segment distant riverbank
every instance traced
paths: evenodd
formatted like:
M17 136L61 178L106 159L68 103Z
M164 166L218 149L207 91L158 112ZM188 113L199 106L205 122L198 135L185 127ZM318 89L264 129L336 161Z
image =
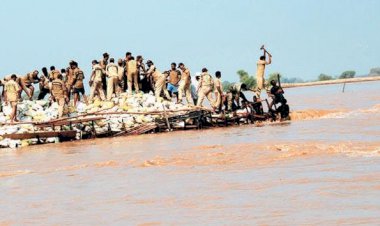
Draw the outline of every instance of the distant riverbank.
M290 88L308 86L326 85L335 84L350 83L363 82L374 81L378 81L380 80L380 76L375 76L373 77L363 77L343 79L339 79L322 81L309 82L301 83L284 83L280 85L284 88Z

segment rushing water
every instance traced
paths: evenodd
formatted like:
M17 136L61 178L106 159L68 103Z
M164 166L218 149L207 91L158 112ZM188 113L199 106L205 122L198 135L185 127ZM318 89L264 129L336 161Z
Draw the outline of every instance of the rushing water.
M293 111L293 121L285 123L261 124L196 131L184 131L171 133L100 139L29 147L15 150L0 150L0 225L380 225L380 82L347 84L343 94L341 85L334 85L287 89L286 96Z

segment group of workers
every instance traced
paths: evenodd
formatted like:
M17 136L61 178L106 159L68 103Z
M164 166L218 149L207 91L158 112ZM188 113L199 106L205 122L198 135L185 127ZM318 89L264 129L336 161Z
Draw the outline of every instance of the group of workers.
M241 100L244 103L248 101L244 95L243 91L251 90L257 92L253 102L260 102L261 90L265 88L264 72L266 65L271 64L271 56L264 48L264 52L257 64L257 89L253 90L244 83L236 83L224 93L220 71L215 72L215 78L210 74L207 68L203 68L201 73L197 73L192 82L190 70L182 63L172 63L170 69L163 72L159 71L151 60L144 61L141 55L135 57L128 51L123 59L119 59L116 63L114 58L110 58L109 53L104 53L102 60L92 60L92 72L89 80L90 94L86 97L84 82L85 77L77 62L71 61L66 69L58 70L52 65L49 72L45 67L41 69L41 73L39 77L39 71L35 70L23 76L18 76L14 74L7 76L0 81L0 85L4 87L3 94L5 102L13 108L10 117L11 122L16 121L17 105L24 91L28 99L32 100L34 96L34 84L39 84L39 93L37 99L42 100L50 93L50 101L58 103L58 117L62 117L64 106L73 98L74 107L82 97L84 102L93 102L95 98L105 101L126 92L130 95L141 92L154 92L157 100L165 99L170 100L176 98L176 103L182 103L184 95L188 105L202 106L206 97L214 111L222 111L223 107L227 111L232 111L241 107ZM282 103L283 99L276 96L282 96L283 91L279 86L275 91L276 83L275 81L272 88L273 104Z

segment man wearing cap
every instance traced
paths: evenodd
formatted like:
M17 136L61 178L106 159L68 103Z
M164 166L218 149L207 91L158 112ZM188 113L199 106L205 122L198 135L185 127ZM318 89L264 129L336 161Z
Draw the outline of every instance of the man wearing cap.
M65 84L62 79L62 75L60 74L58 74L56 79L53 80L50 85L51 95L52 101L57 102L58 104L58 118L64 117L63 116L63 112L65 104L68 100L67 93L67 89Z
M117 94L118 84L119 79L118 78L118 67L114 62L114 58L111 58L109 63L106 68L106 73L108 78L107 85L107 93L106 91L107 96L107 100L111 100L113 94L115 93L115 95Z
M5 94L6 96L6 100L10 105L12 109L12 111L10 115L10 120L11 122L18 121L16 117L17 111L17 103L19 99L19 90L21 90L21 88L16 80L17 80L17 76L14 74L12 74L10 79L9 80L5 82L4 87Z
M193 105L193 100L191 94L191 77L189 69L185 67L185 66L182 62L181 64L180 62L179 67L182 72L181 80L179 85L178 98L178 102L181 103L182 103L182 99L184 93L185 94L187 102L189 105Z
M154 89L156 100L158 101L160 98L161 93L163 92L165 97L169 100L171 100L171 98L165 85L166 81L166 76L163 74L157 69L156 68L151 60L147 60L147 65L149 68L147 72L147 76L152 78L155 84L155 91Z
M34 89L33 84L39 83L39 79L38 76L39 72L37 70L33 70L35 71L31 72L20 78L18 78L19 84L31 101L33 99ZM23 91L20 91L20 95L21 97L21 92Z
M176 67L176 63L172 62L174 63L171 63L171 68L168 72L169 75L168 80L167 88L171 96L176 95L177 97L177 102L180 102L181 97L178 94L178 88L179 82L181 78L181 73Z
M131 53L127 51L126 56L126 64L127 70L128 88L128 93L131 94L132 94L132 86L134 86L135 92L138 93L139 91L138 77L137 68L137 64L135 59L133 58Z
M206 96L212 108L215 110L215 102L213 98L212 97L212 93L214 86L213 78L212 77L208 72L207 68L203 68L198 87L198 95L199 95L198 99L197 106L201 107L204 99Z
M101 100L105 100L105 94L102 85L102 77L105 73L104 71L96 60L93 60L92 63L92 74L90 80L90 85L91 87L89 100L92 101L96 93L98 94Z

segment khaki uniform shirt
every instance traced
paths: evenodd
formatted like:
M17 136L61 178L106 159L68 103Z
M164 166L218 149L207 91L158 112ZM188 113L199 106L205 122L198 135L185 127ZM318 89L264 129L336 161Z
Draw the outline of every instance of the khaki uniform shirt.
M125 72L125 68L122 66L118 66L118 76L119 80L123 80L124 74Z
M7 96L7 100L10 102L13 102L18 101L18 92L20 89L20 88L19 84L15 81L11 79L12 80L7 81L4 86L4 90L5 90Z
M127 63L127 72L130 73L136 73L137 71L137 62L134 60L129 60Z
M191 82L191 77L189 69L186 68L183 72L182 70L181 82L183 82L185 84L190 84Z
M155 82L162 76L164 76L159 70L158 71L154 65L151 65L147 73L147 74L152 76L153 77L153 81Z
M266 61L264 60L259 60L257 63L257 71L256 75L259 77L264 77L264 73L266 64Z
M107 73L109 77L116 77L118 76L118 72L119 68L115 63L111 63L107 65L106 70Z
M52 81L51 86L51 94L56 98L64 98L64 95L66 87L63 81L59 79L56 79Z
M217 77L214 81L215 91L218 92L219 92L218 88L218 86L223 93L223 86L221 80L218 78Z
M95 64L97 65L94 65L93 70L94 75L93 80L95 82L101 82L102 80L103 71L100 65L99 64Z
M206 72L207 73L203 73L201 74L200 83L201 87L208 87L213 88L214 84L213 79L210 74Z

